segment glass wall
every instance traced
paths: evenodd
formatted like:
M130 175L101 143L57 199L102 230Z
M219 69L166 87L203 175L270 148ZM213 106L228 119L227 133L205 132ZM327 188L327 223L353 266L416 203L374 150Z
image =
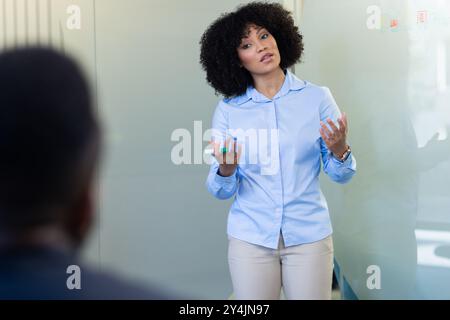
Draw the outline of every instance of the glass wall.
M364 299L391 298L450 298L450 268L450 186L447 182L450 171L450 141L448 137L450 126L450 90L448 82L450 67L450 2L437 0L411 1L398 0L380 1L348 0L344 1L306 0L303 4L300 27L305 39L305 61L296 68L298 77L330 87L341 109L349 115L349 139L358 163L358 172L350 184L343 186L333 184L322 175L322 185L328 200L334 228L335 256L342 287L346 287L345 296Z

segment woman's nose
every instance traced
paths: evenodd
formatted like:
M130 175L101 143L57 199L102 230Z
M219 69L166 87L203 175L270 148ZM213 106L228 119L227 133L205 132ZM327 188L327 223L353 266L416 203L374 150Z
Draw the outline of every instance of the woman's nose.
M259 45L258 48L258 52L261 52L267 49L267 46L263 45Z

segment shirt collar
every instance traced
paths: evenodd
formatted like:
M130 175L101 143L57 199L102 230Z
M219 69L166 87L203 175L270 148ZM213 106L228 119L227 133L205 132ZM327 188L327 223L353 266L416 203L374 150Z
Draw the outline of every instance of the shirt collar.
M272 100L266 97L255 89L253 86L249 86L244 94L240 95L240 96L229 99L229 103L230 102L240 105L250 100L252 100L257 103L262 102L269 102L288 94L291 90L294 91L303 89L306 85L305 81L298 78L287 69L285 80L281 88L278 93L274 96Z

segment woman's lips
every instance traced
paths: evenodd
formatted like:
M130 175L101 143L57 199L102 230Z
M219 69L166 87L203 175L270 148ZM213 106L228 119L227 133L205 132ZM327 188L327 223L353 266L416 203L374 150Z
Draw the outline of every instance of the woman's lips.
M271 60L272 60L273 56L273 54L266 54L261 58L260 62L267 62Z

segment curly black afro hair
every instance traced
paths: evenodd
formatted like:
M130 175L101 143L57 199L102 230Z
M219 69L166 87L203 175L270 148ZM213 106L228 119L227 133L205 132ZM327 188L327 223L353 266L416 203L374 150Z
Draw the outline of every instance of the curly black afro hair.
M200 42L201 47L200 60L202 67L206 72L206 78L209 84L219 93L228 98L241 95L246 92L248 86L253 84L253 80L250 74L245 68L241 68L237 50L250 24L266 28L275 38L281 58L280 67L284 70L300 61L303 51L303 39L294 23L291 13L277 3L253 2L239 7L236 11L222 15L210 25L202 36Z

